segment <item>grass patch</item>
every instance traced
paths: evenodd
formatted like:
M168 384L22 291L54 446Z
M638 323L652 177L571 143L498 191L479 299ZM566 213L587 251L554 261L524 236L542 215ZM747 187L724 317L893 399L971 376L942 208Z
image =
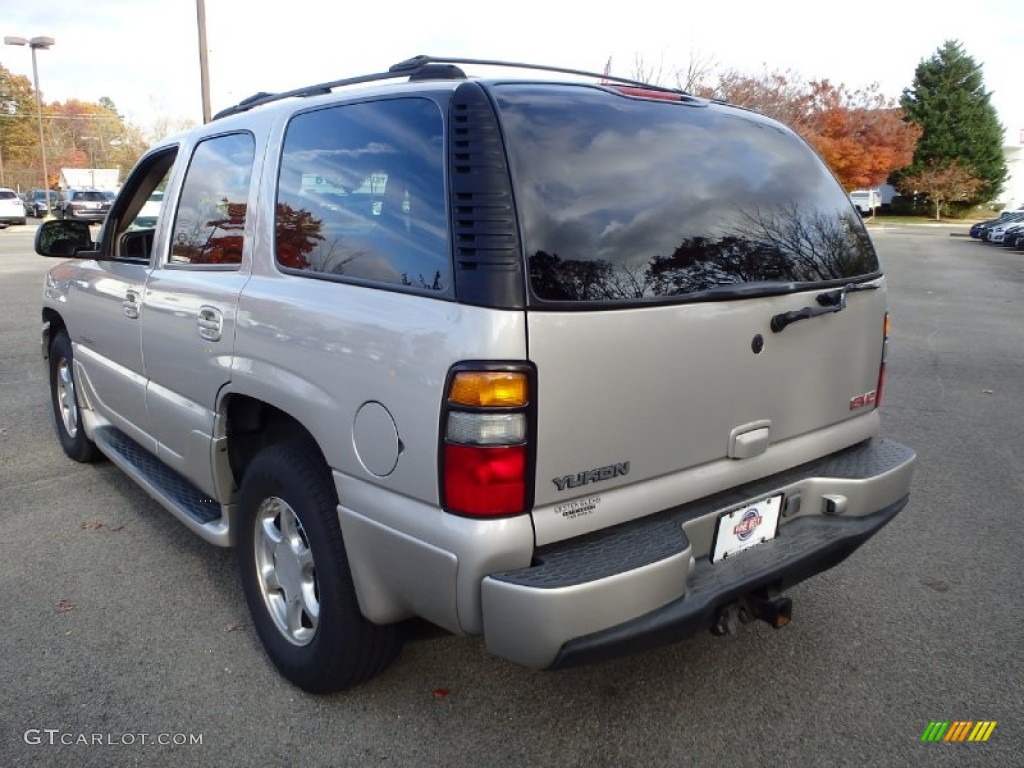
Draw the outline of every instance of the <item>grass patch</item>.
M961 218L946 218L936 221L934 217L909 215L888 215L884 214L864 218L864 223L869 226L876 225L890 225L949 224L955 224L968 225L974 222L970 220Z

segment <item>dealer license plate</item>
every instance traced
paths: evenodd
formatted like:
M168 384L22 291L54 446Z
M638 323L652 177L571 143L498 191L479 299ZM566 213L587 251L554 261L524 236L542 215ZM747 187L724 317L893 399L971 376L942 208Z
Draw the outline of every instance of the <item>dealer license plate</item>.
M718 520L712 553L713 564L764 542L771 540L776 536L783 498L782 494L748 504L722 515Z

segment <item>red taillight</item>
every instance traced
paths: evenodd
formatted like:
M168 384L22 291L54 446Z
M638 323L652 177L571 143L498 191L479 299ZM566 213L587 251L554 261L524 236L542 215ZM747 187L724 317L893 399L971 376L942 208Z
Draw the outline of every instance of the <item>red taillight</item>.
M526 446L484 447L446 444L444 448L444 475L446 507L459 513L477 516L493 516L517 514L524 510L526 493Z
M888 340L890 329L890 319L887 312L884 319L883 334L883 339L882 356L879 368L879 372L875 395L875 408L880 407L883 395L888 351Z
M533 374L527 365L462 364L450 375L442 417L441 431L440 480L443 508L452 513L478 517L508 516L526 513L531 502L530 479L532 475L530 452Z

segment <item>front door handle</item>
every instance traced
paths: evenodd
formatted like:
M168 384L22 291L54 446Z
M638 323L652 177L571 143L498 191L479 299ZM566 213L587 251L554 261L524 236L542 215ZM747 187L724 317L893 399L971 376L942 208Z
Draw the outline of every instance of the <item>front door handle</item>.
M122 303L124 315L131 319L138 319L140 312L141 302L139 293L133 289L129 289L126 293Z
M211 341L220 341L223 329L223 314L219 309L209 306L203 306L199 308L198 321L198 333L204 340Z

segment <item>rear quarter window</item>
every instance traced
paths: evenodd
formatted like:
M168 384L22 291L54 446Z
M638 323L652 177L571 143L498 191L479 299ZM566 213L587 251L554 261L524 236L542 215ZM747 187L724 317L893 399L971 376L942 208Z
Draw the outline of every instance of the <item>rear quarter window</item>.
M611 303L685 300L722 286L755 283L799 284L844 281L878 273L878 262L865 229L840 185L813 151L793 133L777 123L737 108L719 105L699 106L627 97L592 86L502 84L494 88L510 160L533 297L542 301Z
M295 115L287 129L282 152L276 210L276 259L281 268L314 276L374 283L438 295L450 294L452 279L445 203L443 121L438 105L426 98L405 98L342 105Z

